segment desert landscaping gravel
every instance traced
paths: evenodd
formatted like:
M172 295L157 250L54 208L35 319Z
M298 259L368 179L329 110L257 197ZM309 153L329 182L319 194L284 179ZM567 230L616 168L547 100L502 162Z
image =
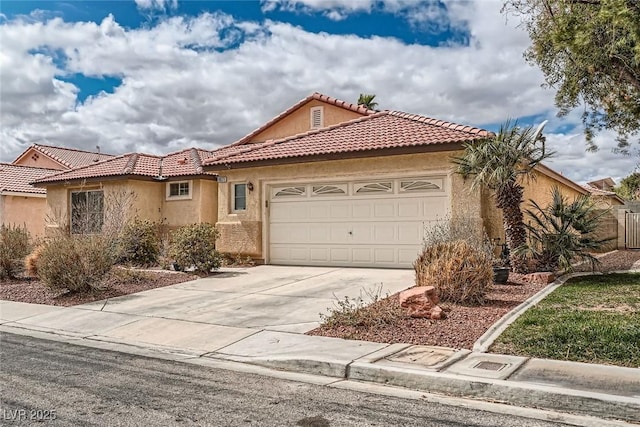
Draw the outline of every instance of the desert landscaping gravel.
M60 306L72 306L85 303L139 292L152 289L176 284L197 279L199 276L183 273L169 272L161 271L142 271L140 278L126 282L119 280L111 280L105 283L104 289L86 293L77 293L73 294L52 290L38 280L26 278L17 280L0 280L0 299L12 301Z
M479 306L469 306L444 303L440 304L448 317L442 320L418 319L407 317L399 305L398 294L391 295L364 309L371 311L366 316L384 318L378 313L393 313L394 321L384 324L377 323L373 326L322 326L307 333L313 335L362 340L384 343L404 343L441 346L462 349L471 349L476 340L485 333L487 329L507 313L546 286L545 284L509 284L505 285L492 285L487 295L486 304ZM600 263L597 271L608 272L640 268L640 251L615 251L599 257ZM576 271L591 271L588 265L576 267Z
M394 294L366 308L369 312L371 318L376 318L378 313L392 313L393 322L385 323L378 322L371 327L356 326L320 326L307 334L388 343L408 343L470 349L474 343L487 329L508 312L546 286L542 284L508 284L491 286L486 303L480 306L469 306L444 303L440 304L448 317L443 320L415 319L405 316L398 302L398 295ZM52 291L39 281L26 279L10 281L6 280L0 281L0 299L14 301L62 306L71 306L171 285L197 279L194 275L157 270L144 272L145 280L134 280L124 283L118 280L111 281L106 289L82 294L71 294ZM633 268L640 269L640 251L613 251L599 257L598 271L604 272L628 270ZM588 264L575 267L575 271L590 271Z

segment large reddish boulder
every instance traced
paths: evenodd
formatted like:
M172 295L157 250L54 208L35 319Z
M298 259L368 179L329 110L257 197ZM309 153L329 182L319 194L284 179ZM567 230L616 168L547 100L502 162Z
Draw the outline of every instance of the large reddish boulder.
M439 299L435 289L433 286L422 286L420 287L416 287L403 291L399 295L399 300L401 307L405 308L410 316L416 318L427 318L437 320L446 318L443 311L438 305Z

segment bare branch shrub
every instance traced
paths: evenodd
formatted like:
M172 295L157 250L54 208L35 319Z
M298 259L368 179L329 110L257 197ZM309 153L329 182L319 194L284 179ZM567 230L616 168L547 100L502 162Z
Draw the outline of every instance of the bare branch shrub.
M53 210L46 218L47 224L55 226L54 232L49 235L35 261L35 271L46 285L57 290L67 289L71 292L84 292L99 288L118 258L118 238L123 228L132 214L135 195L127 186L112 187L107 189L84 188L84 186L71 193L71 213L64 214L59 210Z
M484 229L480 223L466 215L462 215L454 217L448 216L443 219L425 225L425 229L423 243L423 247L425 248L439 244L463 240L476 249L480 251L484 252L493 257L495 247L488 237Z
M28 255L31 247L29 233L26 227L2 224L0 227L0 279L14 278L23 271L24 264L24 257Z

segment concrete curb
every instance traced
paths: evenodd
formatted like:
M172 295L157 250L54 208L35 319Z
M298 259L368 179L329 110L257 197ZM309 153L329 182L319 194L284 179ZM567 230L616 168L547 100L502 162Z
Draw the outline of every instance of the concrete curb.
M604 418L640 422L640 399L627 397L580 391L552 386L488 379L414 369L375 365L356 361L349 366L348 379L353 380L373 382L456 397L486 400L524 407L573 412Z
M392 346L361 357L352 361L295 357L273 357L255 358L226 355L214 352L201 355L189 354L176 349L160 348L97 340L92 337L71 336L1 325L0 331L28 335L33 337L175 361L270 376L340 388L372 388L389 386L398 387L395 393L434 393L434 399L469 399L460 406L495 405L483 409L503 413L523 411L522 415L537 419L560 420L576 425L591 426L626 425L619 420L640 423L640 398L581 391L555 386L478 377L426 369L375 363L380 361L380 356L397 353L404 345ZM587 417L599 417L592 420Z
M510 325L528 309L543 299L571 278L582 276L592 275L594 273L584 273L574 273L563 275L506 314L490 327L474 344L472 348L473 352L487 352L489 348L493 343L506 329Z

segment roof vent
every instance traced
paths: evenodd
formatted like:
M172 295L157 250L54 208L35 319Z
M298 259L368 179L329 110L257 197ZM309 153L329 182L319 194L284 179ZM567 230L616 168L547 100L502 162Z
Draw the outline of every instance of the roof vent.
M322 128L323 126L323 107L314 107L310 109L310 127L311 129L315 129Z
M98 144L96 147L97 150L96 157L93 161L96 162L98 162L100 158L100 147Z

